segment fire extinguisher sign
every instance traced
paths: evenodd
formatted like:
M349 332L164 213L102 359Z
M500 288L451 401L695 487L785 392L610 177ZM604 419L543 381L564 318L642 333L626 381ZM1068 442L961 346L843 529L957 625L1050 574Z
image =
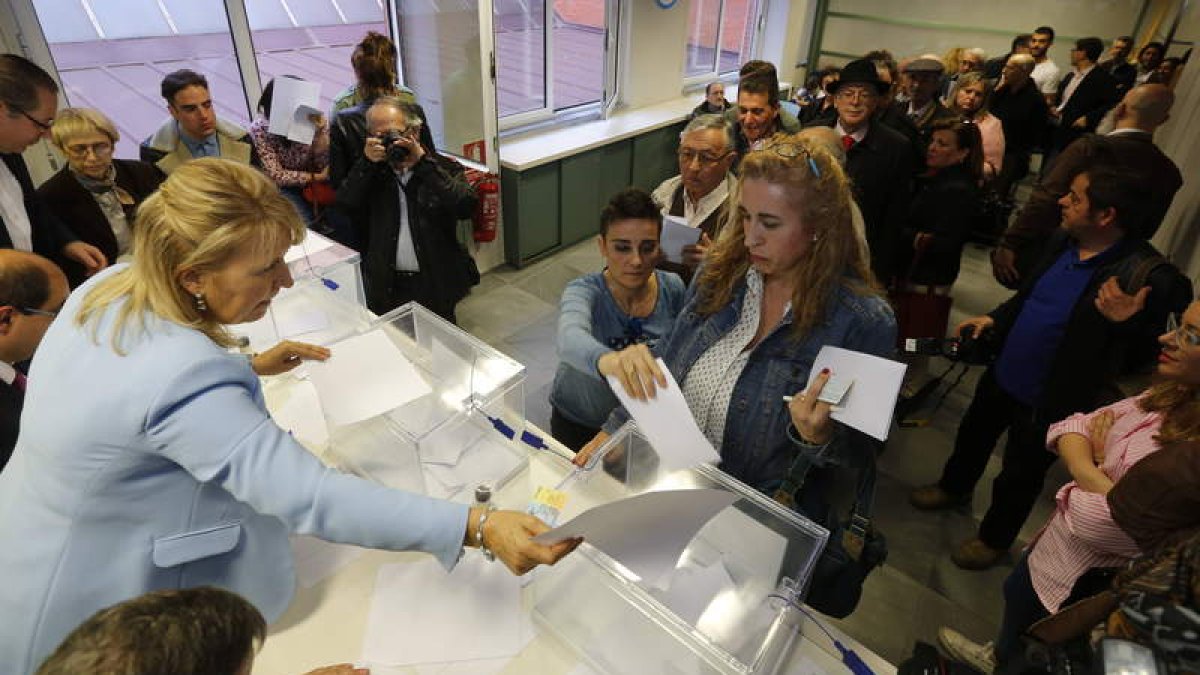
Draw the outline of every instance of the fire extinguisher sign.
M486 145L484 140L477 140L463 145L462 152L463 157L480 164L486 165Z

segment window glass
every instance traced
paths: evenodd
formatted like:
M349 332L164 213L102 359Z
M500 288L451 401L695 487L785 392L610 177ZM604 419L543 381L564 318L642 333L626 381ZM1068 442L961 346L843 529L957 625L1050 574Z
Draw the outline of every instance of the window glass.
M545 18L544 3L540 1L524 2L517 0L495 0L493 7L494 17L495 51L497 63L497 105L500 117L546 108Z
M760 5L759 0L693 0L689 13L689 36L686 44L685 77L734 72L750 57Z
M686 45L685 76L695 76L713 72L715 61L721 5L722 0L693 0L690 6L688 23L689 31Z
M52 0L32 0L64 88L65 104L98 109L112 119L121 135L116 151L117 158L137 158L137 146L169 118L165 104L159 93L162 76L177 69L190 68L206 76L219 117L241 125L249 124L241 78L235 58L223 1L219 0L126 0L120 3Z
M557 110L600 101L603 94L604 46L606 19L606 0L555 0L554 5L553 38L554 53L553 72L553 106Z

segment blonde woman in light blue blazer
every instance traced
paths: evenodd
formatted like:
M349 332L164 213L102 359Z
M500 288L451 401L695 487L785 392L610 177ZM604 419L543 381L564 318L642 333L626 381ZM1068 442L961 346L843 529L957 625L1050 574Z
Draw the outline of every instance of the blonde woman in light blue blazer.
M295 580L287 535L294 532L367 547L430 552L448 569L458 560L465 542L475 543L482 510L389 489L327 468L275 425L264 406L258 375L284 372L305 359L323 359L329 352L319 347L286 342L250 361L227 351L233 340L224 326L261 318L276 292L293 282L282 257L287 247L303 237L304 228L291 204L257 170L226 160L201 158L180 168L139 208L132 263L107 270L74 292L47 332L32 365L21 433L12 458L0 479L0 673L31 672L75 626L97 610L151 590L209 585L230 589L250 599L270 621L278 617L290 602ZM530 515L497 510L487 517L482 540L515 574L556 561L578 542L546 547L529 541L546 526Z

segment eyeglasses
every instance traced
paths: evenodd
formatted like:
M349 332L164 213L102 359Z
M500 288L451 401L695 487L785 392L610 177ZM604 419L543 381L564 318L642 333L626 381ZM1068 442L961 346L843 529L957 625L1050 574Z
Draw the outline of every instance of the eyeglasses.
M52 119L46 122L40 121L23 110L18 109L19 112L31 122L39 128L43 133L51 130L54 120Z
M720 155L704 152L697 152L693 150L680 148L677 153L678 158L681 164L685 166L690 165L694 160L699 162L701 167L711 166L719 162L729 155L729 151Z
M872 102L876 97L876 93L861 89L840 89L836 94L837 100L848 102L860 101L863 102Z
M58 314L58 311L37 309L24 307L15 307L14 309L18 312L24 315L44 316L51 318L56 318Z
M1172 313L1168 315L1166 331L1174 337L1177 347L1181 349L1200 347L1200 334L1199 334L1180 325L1180 320L1176 314Z
M78 158L85 158L89 152L98 158L106 157L112 154L113 150L113 145L109 142L99 142L88 145L84 144L69 145L64 148L66 153L70 156Z
M799 157L806 159L808 165L813 174L817 179L821 179L821 172L815 160L808 151L808 150L801 145L789 142L781 142L765 146L762 150L772 152L778 156L788 159L793 159Z

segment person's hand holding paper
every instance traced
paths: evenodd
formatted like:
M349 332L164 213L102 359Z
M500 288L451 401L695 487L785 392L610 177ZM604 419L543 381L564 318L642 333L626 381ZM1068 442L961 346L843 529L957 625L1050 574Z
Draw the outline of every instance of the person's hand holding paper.
M615 378L630 397L643 401L654 398L656 394L656 389L667 386L667 381L662 369L647 346L643 344L634 344L622 350L605 354L598 360L597 369L603 377Z
M812 390L823 370L829 371L822 386L827 387L831 378L847 389L836 407L831 407L829 415L832 419L865 433L881 441L886 440L906 366L898 362L863 353L831 346L823 346L814 361L808 389ZM792 405L798 402L793 398Z

